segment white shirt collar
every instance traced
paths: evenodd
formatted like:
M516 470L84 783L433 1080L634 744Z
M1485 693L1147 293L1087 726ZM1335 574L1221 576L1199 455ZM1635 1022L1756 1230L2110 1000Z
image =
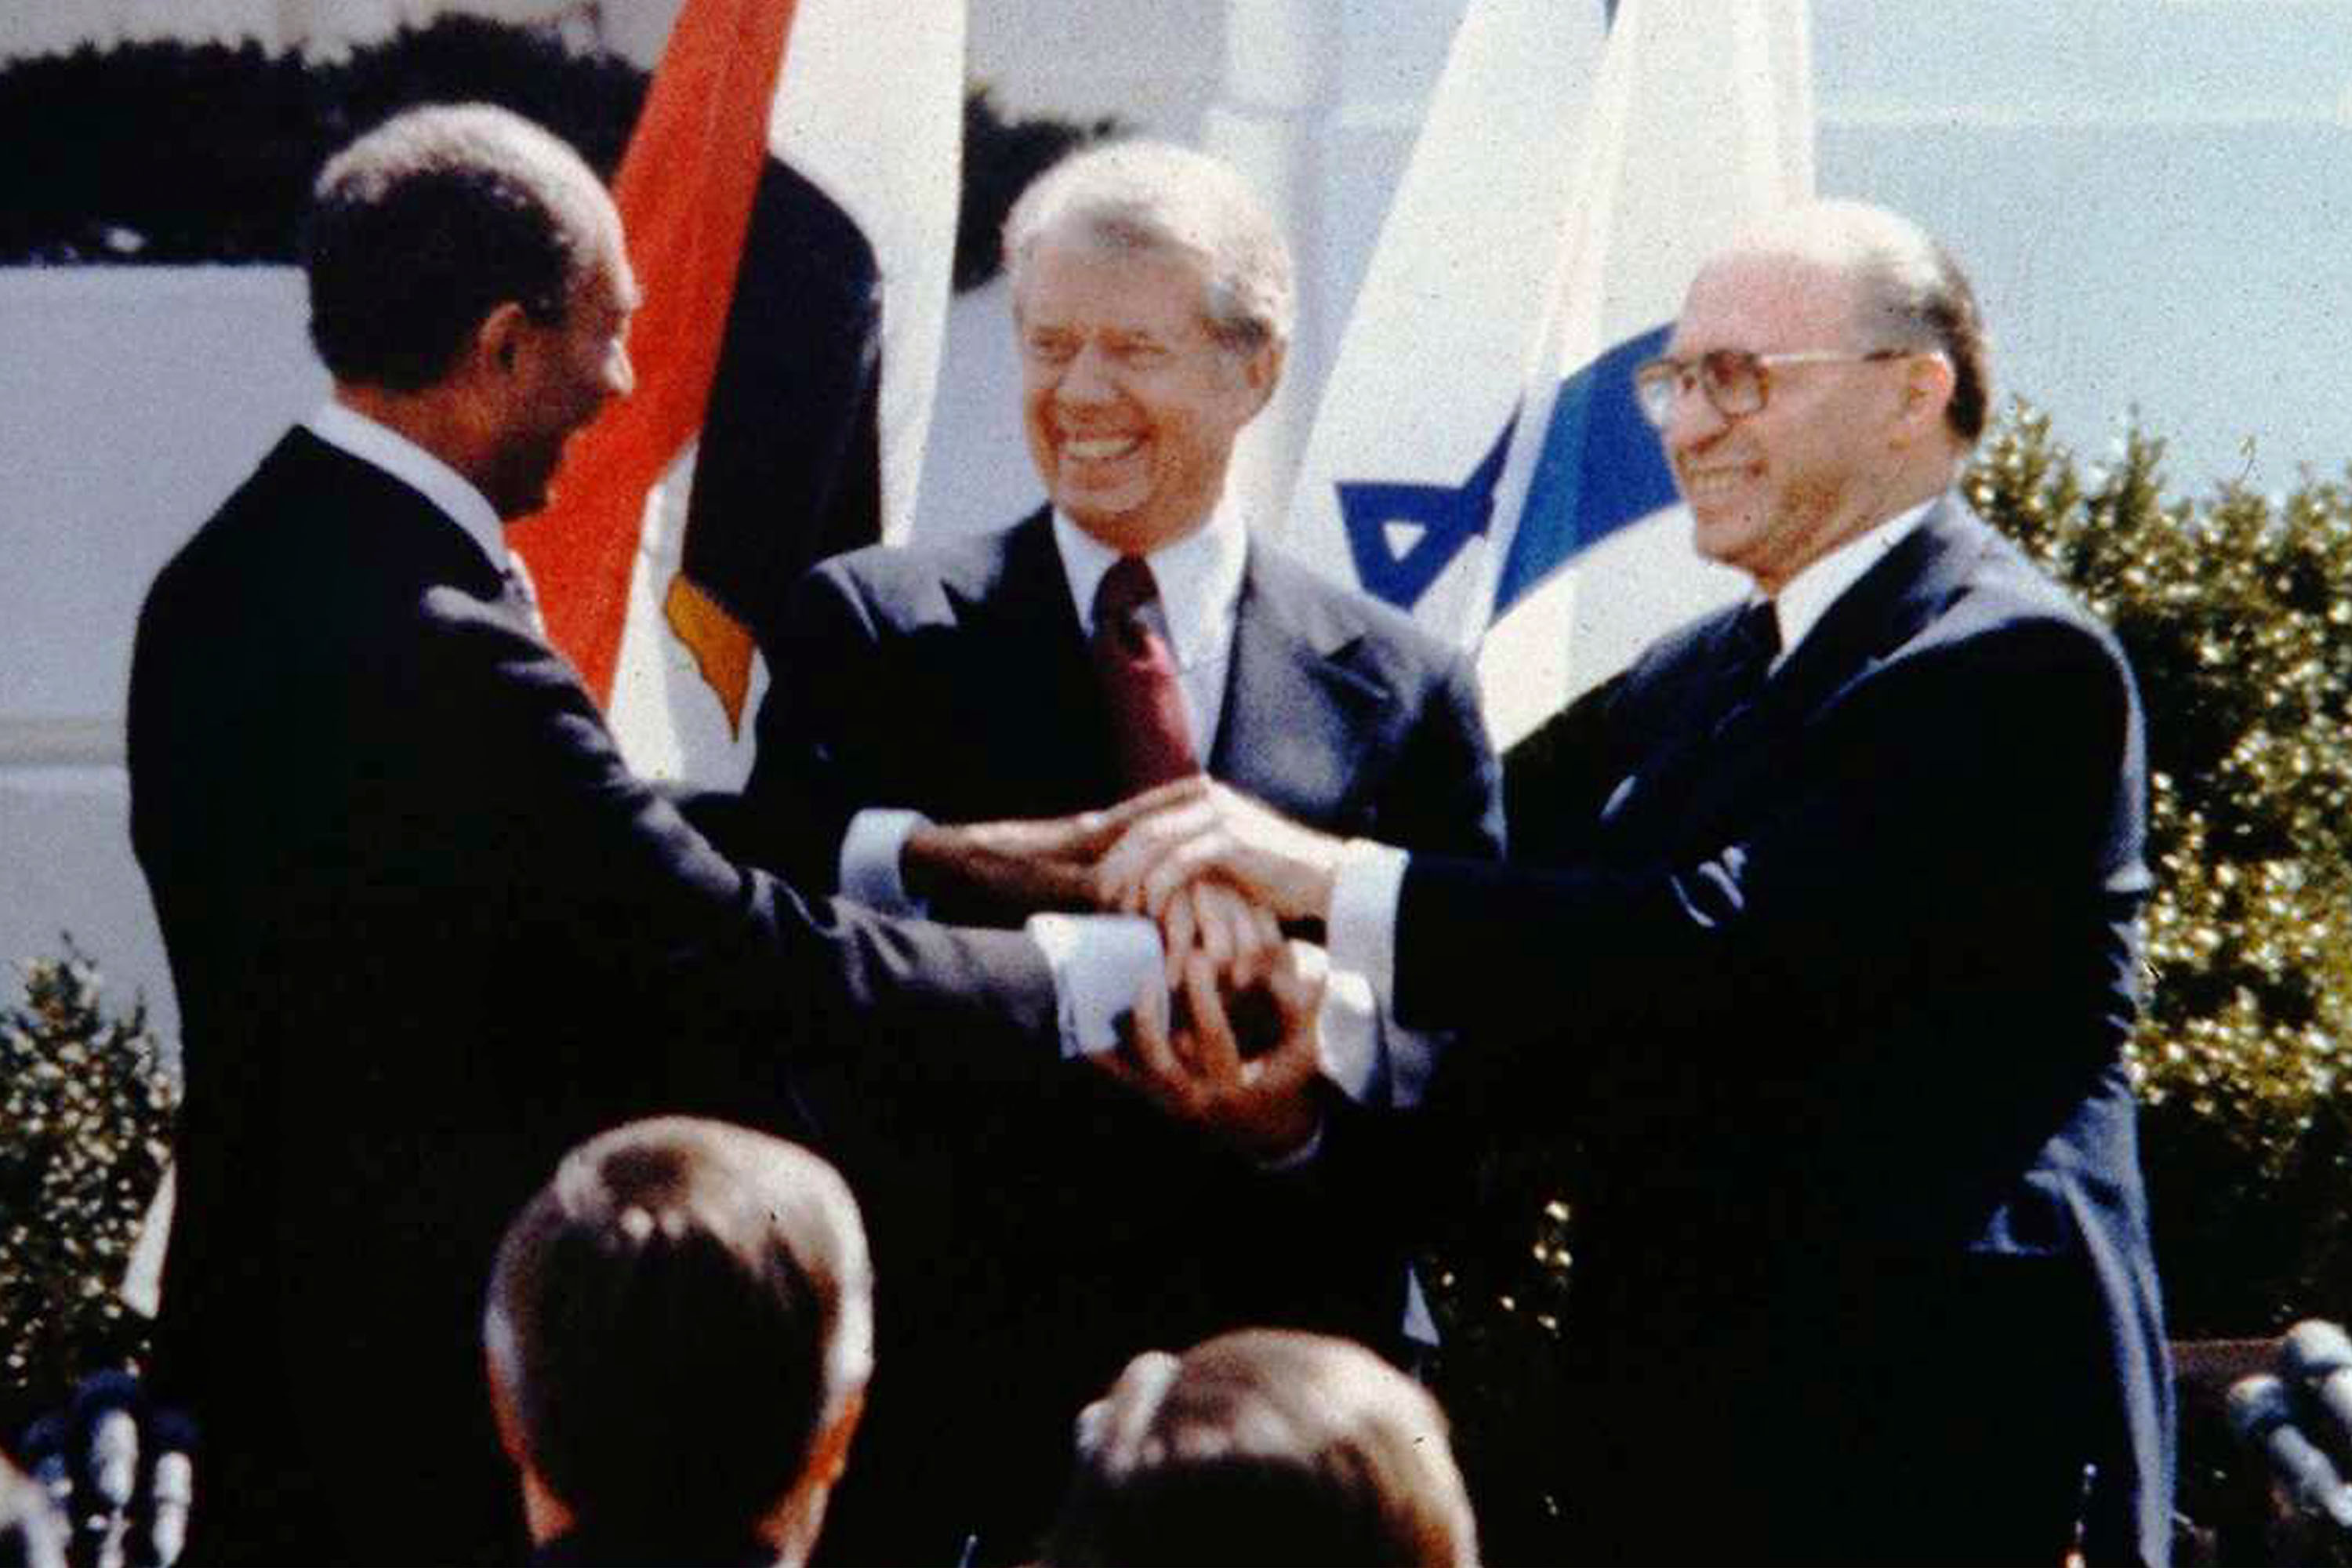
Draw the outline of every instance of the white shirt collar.
M322 441L383 471L419 492L472 539L499 571L505 573L510 568L501 521L488 500L456 470L406 437L331 399L303 421L304 427Z
M1776 663L1786 659L1826 614L1831 606L1900 542L1916 529L1941 497L1934 497L1849 540L1808 565L1784 584L1773 601L1782 649Z
M1145 556L1160 592L1171 652L1181 670L1220 657L1228 649L1246 560L1247 528L1240 510L1223 497L1204 525ZM1102 578L1121 554L1085 531L1057 508L1053 512L1054 535L1084 633L1091 637L1094 600Z

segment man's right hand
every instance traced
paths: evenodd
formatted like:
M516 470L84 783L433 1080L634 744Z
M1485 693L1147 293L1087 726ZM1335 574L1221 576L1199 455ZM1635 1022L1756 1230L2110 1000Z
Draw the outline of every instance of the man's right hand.
M901 872L908 892L929 902L983 900L1015 917L1045 910L1089 910L1096 908L1094 868L1098 856L1115 840L1126 819L1111 812L1089 812L1057 819L1009 820L958 825L925 824L911 830L901 853Z

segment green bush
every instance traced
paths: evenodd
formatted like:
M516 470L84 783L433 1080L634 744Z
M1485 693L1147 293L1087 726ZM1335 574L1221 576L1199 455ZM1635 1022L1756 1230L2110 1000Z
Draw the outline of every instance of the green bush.
M141 1004L121 1017L102 1011L100 974L68 940L64 956L26 962L22 1002L0 1014L0 1410L13 1425L29 1412L57 1406L79 1375L135 1360L144 1352L145 1322L123 1306L116 1292L166 1164L179 1089Z
M2352 1107L2335 1090L2352 1034L2352 501L2343 481L2308 477L2293 493L2270 497L2231 484L2195 502L2165 494L2161 443L2135 429L2123 437L2115 462L2086 475L2050 439L2046 419L2021 410L2006 422L1969 476L1970 499L2114 626L2137 672L2150 719L2150 858L2158 881L2147 915L2151 995L2133 1046L2158 1250L2172 1331L2179 1338L2263 1334L2308 1312L2352 1313Z
M257 45L131 44L0 62L0 264L292 263L308 187L328 154L362 132L414 104L462 100L498 102L561 133L608 180L617 168L650 84L647 73L625 58L570 47L556 32L452 15L332 61L265 53ZM1083 123L1005 117L982 84L968 91L954 285L961 291L982 286L997 272L999 231L1015 196L1038 173L1073 149L1120 129L1111 118Z

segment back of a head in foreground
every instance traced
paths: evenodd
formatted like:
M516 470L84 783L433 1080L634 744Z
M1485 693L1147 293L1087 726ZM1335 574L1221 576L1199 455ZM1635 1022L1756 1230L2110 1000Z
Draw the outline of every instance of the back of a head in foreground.
M1178 1357L1153 1351L1134 1359L1108 1395L1081 1416L1076 1476L1044 1554L1045 1568L1171 1568L1205 1563L1280 1563L1294 1568L1475 1568L1475 1528L1440 1411L1425 1391L1360 1345L1295 1331L1245 1330L1215 1338Z
M47 1491L0 1457L0 1568L67 1568L65 1521L53 1510Z
M714 1121L667 1117L633 1123L595 1137L571 1152L510 1227L497 1258L484 1332L490 1373L508 1400L527 1463L583 1530L632 1541L716 1539L757 1532L823 1457L814 1449L860 1402L871 1368L871 1274L862 1224L849 1190L828 1164L793 1143Z

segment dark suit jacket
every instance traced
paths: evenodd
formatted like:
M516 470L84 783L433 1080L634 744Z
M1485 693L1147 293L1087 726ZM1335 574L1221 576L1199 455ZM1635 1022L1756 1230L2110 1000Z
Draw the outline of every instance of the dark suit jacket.
M161 920L184 1017L187 1089L162 1330L162 1374L206 1427L198 1544L234 1561L448 1562L521 1556L511 1477L494 1447L479 1372L478 1320L491 1252L503 1226L572 1142L630 1116L679 1109L792 1128L788 1063L888 1079L907 1061L976 1097L1055 1069L1050 983L1033 944L1002 933L954 934L813 902L724 858L625 767L593 702L461 530L399 480L296 430L159 575L139 622L129 711L132 835Z
M1066 1477L1070 1415L1141 1348L1177 1348L1244 1322L1291 1322L1393 1346L1400 1317L1408 1195L1333 1152L1313 1175L1271 1176L1170 1129L1083 1070L1015 1117L982 1124L954 1104L920 1125L851 1107L837 1121L873 1134L849 1163L876 1230L883 1317L875 1400L860 1448L902 1515L919 1496L948 1497L954 1516L983 1521L986 1551L1020 1552ZM866 806L908 805L943 822L1057 816L1112 804L1121 791L1108 725L1046 513L1042 510L1003 533L924 548L863 550L820 565L793 599L743 805L770 833L766 851L813 886L831 886L847 819ZM1331 829L1467 856L1493 855L1499 844L1499 787L1466 663L1390 610L1253 543L1237 608L1233 661L1209 772L1296 817ZM924 1439L958 1456L929 1493L895 1457L893 1436L912 1412ZM845 1541L859 1534L858 1465L833 1518Z
M1601 1513L1621 1555L1735 1552L1740 1561L1932 1557L1999 1528L2051 1451L2100 1465L2095 1544L2160 1562L2169 1532L2170 1395L2122 1047L2135 1015L2145 786L2141 715L2132 678L2111 637L1950 498L1836 603L1754 700L1718 727L1714 679L1731 611L1669 637L1514 755L1511 867L1414 858L1401 894L1394 1007L1408 1024L1465 1028L1444 1089L1490 1116L1527 1110L1566 1131L1580 1155L1569 1335L1590 1442L1560 1481L1570 1513Z

